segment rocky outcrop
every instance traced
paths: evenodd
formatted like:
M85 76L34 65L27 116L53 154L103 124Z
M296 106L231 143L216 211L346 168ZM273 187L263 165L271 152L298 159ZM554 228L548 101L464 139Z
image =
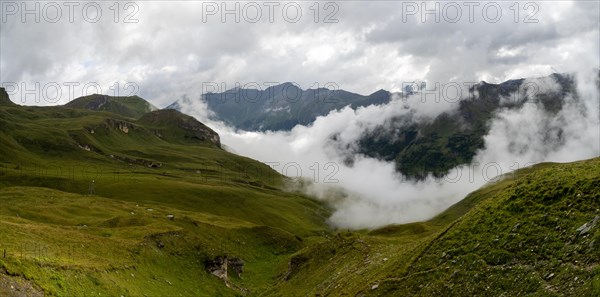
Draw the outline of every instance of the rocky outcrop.
M5 88L0 88L0 105L15 105L10 99L8 93L7 93Z
M584 224L577 229L575 230L580 232L580 235L584 235L594 228L600 220L600 216L596 215L593 220Z
M139 119L139 123L153 128L155 129L154 134L162 138L168 138L173 139L177 137L184 141L192 141L209 142L219 147L220 147L220 137L216 132L194 118L175 110L170 109L168 110L157 110L146 114Z
M204 265L207 271L216 276L225 282L229 287L228 271L233 271L239 278L243 271L244 261L238 258L229 258L226 256L218 256L213 259L205 261Z
M43 290L36 284L34 282L16 274L11 274L7 272L4 268L0 268L0 296L13 297L23 297L27 296L36 297L41 297L45 295Z
M296 255L291 258L288 264L288 270L284 277L284 280L287 281L291 279L309 260L310 259L303 255Z

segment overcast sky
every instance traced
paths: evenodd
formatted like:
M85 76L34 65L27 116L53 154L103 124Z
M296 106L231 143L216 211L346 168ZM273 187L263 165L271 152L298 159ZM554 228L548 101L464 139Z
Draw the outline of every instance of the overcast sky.
M43 105L62 103L86 93L95 93L95 82L104 94L114 95L116 82L122 94L136 93L161 108L185 95L196 99L202 92L204 82L224 83L226 89L254 82L260 85L289 81L297 83L304 88L336 84L342 89L367 95L379 89L399 90L403 83L413 80L474 82L478 81L499 82L513 78L543 76L552 73L599 66L599 7L597 1L515 2L414 2L402 1L304 2L279 3L269 2L216 2L183 1L175 3L164 1L132 2L74 2L23 2L2 1L0 27L0 80L11 93L11 100L22 104ZM62 86L61 97L55 97L56 85ZM67 86L75 84L74 95L69 94ZM437 11L424 16L421 12L437 9ZM23 88L32 90L28 96L23 94ZM224 9L236 11L224 15ZM23 16L24 9L34 10Z

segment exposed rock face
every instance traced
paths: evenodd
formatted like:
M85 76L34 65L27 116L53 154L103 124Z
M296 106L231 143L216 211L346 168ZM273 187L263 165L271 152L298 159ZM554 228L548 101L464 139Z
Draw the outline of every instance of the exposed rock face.
M128 133L136 128L132 123L126 121L114 119L105 119L103 123L105 129L117 129L124 133L128 134Z
M0 269L0 296L13 297L23 297L27 296L36 297L40 297L45 295L42 289L38 287L35 283L20 276L16 275L11 275L4 269Z
M243 271L244 261L238 258L232 258L228 260L228 265L230 269L238 275L238 277L240 276Z
M5 88L0 88L0 104L11 105L15 105L10 99L8 93L7 93Z
M228 278L228 271L227 273L228 267L228 260L226 256L224 257L219 256L215 258L216 259L206 261L205 264L205 268L211 273L226 282L227 282Z
M302 255L298 255L291 258L288 265L288 270L285 276L284 275L284 280L288 281L288 280L292 278L294 274L295 274L300 270L302 266L308 262L309 260L308 258Z
M584 224L577 229L575 230L580 232L580 235L583 235L587 233L595 227L600 220L600 216L597 215L593 220Z
M226 256L218 256L213 259L205 261L204 265L208 272L209 272L221 279L228 285L228 269L236 273L237 276L239 277L243 271L244 261L238 258L229 258Z
M109 96L105 95L95 95L89 97L93 98L87 102L85 102L85 106L83 106L87 109L94 110L101 110L101 108L109 102Z

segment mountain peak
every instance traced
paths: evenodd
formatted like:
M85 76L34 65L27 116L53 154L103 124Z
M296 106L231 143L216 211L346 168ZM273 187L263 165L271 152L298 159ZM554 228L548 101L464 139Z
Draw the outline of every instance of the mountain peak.
M302 90L297 84L290 82L285 82L280 84L268 87L266 90L273 89L278 90L282 90L296 89Z
M291 82L285 82L281 84L278 86L286 87L291 86L295 86L297 85Z
M0 104L5 105L15 105L15 103L10 100L8 93L7 93L5 88L0 87Z
M96 111L105 111L115 113L127 117L134 118L138 118L151 111L159 109L139 96L127 96L117 97L100 94L94 94L77 98L63 106L78 109L86 109Z
M369 96L380 95L386 94L389 95L390 93L389 91L382 89L380 89L376 91L369 95Z

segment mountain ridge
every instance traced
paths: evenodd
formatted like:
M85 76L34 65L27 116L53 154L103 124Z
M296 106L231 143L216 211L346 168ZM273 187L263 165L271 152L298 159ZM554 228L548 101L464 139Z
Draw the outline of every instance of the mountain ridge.
M146 100L138 96L120 96L116 97L107 95L93 94L87 96L79 97L65 104L64 107L79 109L85 109L97 111L107 111L127 117L136 119L147 113L159 109Z
M342 90L334 90L323 88L310 89L303 90L293 83L287 82L274 86L270 86L264 90L235 88L221 93L209 93L201 95L201 100L207 103L209 109L217 115L216 119L224 121L237 129L262 131L271 130L289 130L298 124L307 125L311 123L319 116L323 116L334 110L350 105L354 108L388 102L390 93L386 91L377 91L369 95L362 95ZM181 101L178 100L164 108L181 110Z
M338 110L347 106L354 109L371 105L379 105L389 103L393 96L407 96L411 94L400 92L391 92L384 89L380 89L368 95L363 95L339 89L330 89L325 87L302 89L296 84L291 82L286 82L263 89L245 88L237 87L221 92L210 92L200 95L200 99L192 99L206 102L210 110L216 114L215 119L224 121L237 129L252 131L271 131L290 130L296 124L308 125L314 121L317 116L323 116L334 110ZM506 95L505 90L515 91L529 78L519 78L497 83L490 83L483 81L470 87L470 89L481 88L485 89L496 88L499 93ZM268 116L277 117L271 112L276 109L289 110L294 108L294 112L288 114L293 120L279 119L266 125L258 123L257 118L272 120L265 114L272 113ZM547 76L539 77L533 79L552 78L562 85L570 83L574 75L563 73L554 73ZM233 117L234 111L245 111L250 110L255 118L244 115L241 119ZM181 100L177 100L163 108L181 110ZM412 93L419 93L424 86L413 88ZM301 104L311 104L319 107L311 109Z
M562 107L564 101L567 96L576 96L576 83L574 75L555 73L548 76L531 79L512 79L496 84L483 81L468 87L467 93L457 103L453 110L444 112L425 121L415 119L412 112L401 116L395 116L373 129L364 131L351 151L339 151L345 158L346 165L352 166L354 160L357 155L363 155L395 164L395 170L410 179L421 180L428 176L443 177L454 167L470 163L478 151L485 148L483 138L489 131L490 125L496 112L502 109L519 109L529 102L540 102L541 106L549 115L556 114ZM379 90L367 96L360 95L340 90L330 90L325 88L301 90L300 96L296 96L298 87L290 83L285 83L262 90L238 88L229 93L217 93L203 94L200 100L204 101L217 120L221 120L237 129L264 131L268 130L285 131L290 130L297 125L309 125L319 116L324 116L332 111L347 107L354 109L365 106L387 104L395 97L406 102L419 99L408 95L419 96L420 89L414 89L410 94L394 93L384 90ZM176 101L167 108L180 109L181 101ZM331 142L339 141L336 135L331 135ZM250 101L243 98L258 98ZM422 95L426 100L428 94Z

